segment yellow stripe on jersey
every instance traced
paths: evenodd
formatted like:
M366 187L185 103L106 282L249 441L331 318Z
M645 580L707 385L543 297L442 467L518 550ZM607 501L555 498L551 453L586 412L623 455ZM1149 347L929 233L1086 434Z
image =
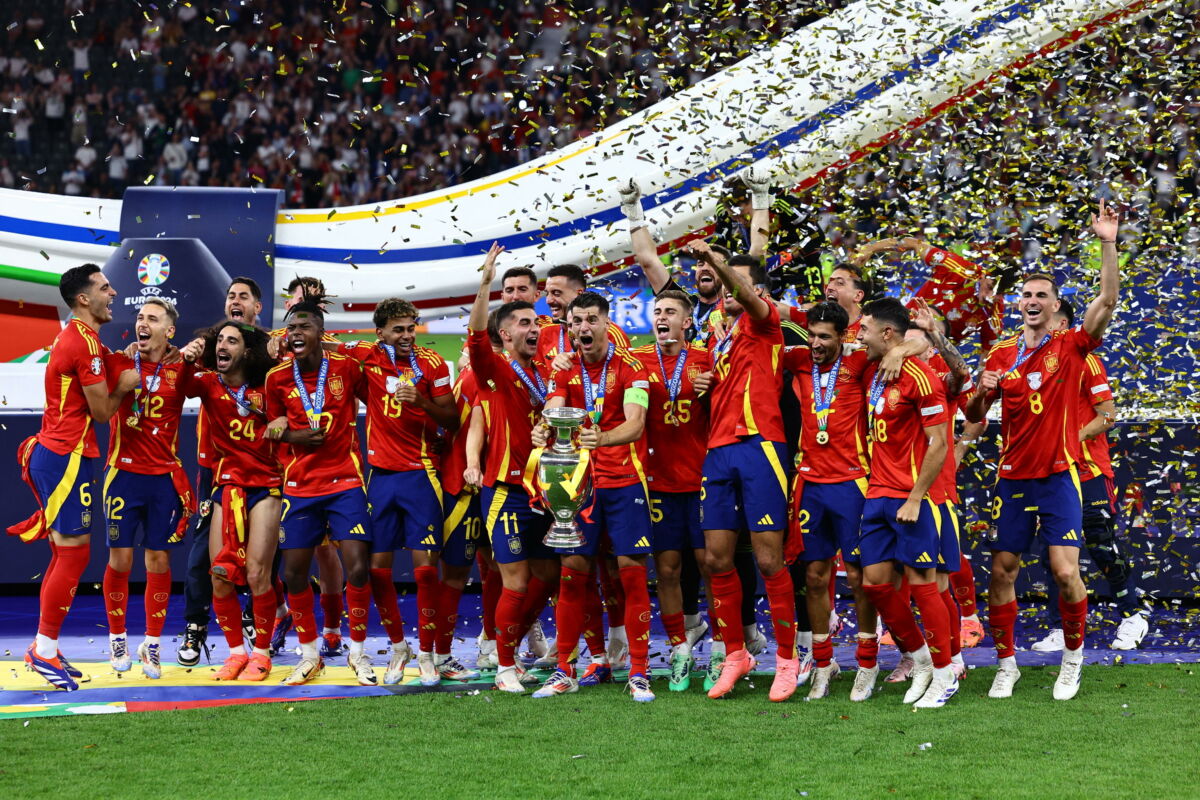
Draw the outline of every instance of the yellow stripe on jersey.
M854 434L856 451L860 465L864 471L869 474L870 470L869 455L869 447L865 446L856 426Z
M743 412L746 423L747 430L749 435L757 434L758 430L754 418L751 402L751 394L750 389L752 377L748 375L743 391Z
M60 378L60 395L58 411L61 417L65 405L68 394L73 382L73 376L63 375Z
M510 464L511 448L511 442L510 429L507 420L504 421L504 455L496 475L503 481L507 479Z
M437 472L431 459L425 457L421 459L424 469L437 496L440 507L443 502L443 490Z
M932 388L927 375L917 366L906 360L903 365L903 372L913 378L917 385L921 395L927 395L932 393Z
M485 527L488 535L489 543L493 541L493 531L497 522L500 512L504 505L508 494L508 487L504 485L500 484L494 487L494 492L492 502L489 507L485 523Z
M453 532L463 519L469 507L473 495L465 491L459 495L453 508L449 514L445 517L443 528L443 547L447 544Z
M865 499L868 489L869 483L867 478L858 478L855 480L855 484Z

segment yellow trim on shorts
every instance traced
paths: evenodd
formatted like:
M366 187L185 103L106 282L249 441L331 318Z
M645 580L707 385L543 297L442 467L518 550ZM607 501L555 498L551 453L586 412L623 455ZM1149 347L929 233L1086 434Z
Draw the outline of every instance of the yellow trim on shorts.
M787 495L787 486L786 473L781 464L771 442L763 440L760 445L769 463L774 471L781 490L786 498Z
M465 516L467 510L469 506L472 496L464 491L458 497L454 507L444 521L443 532L443 546L448 542L452 533Z
M493 500L488 509L485 526L490 545L493 537L493 531L498 517L503 506L507 499L508 491L507 486L495 486L494 491Z

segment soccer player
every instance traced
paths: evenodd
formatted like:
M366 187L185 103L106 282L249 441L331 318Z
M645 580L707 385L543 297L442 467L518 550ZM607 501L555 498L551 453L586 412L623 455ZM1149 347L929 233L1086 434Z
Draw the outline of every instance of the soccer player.
M699 565L705 562L704 535L700 518L701 466L707 449L708 401L705 395L713 384L710 353L700 345L688 345L688 331L693 327L692 304L687 295L679 290L664 290L655 297L653 314L656 342L630 351L650 375L646 430L649 447L648 480L659 608L671 648L669 691L685 691L689 688L694 661L686 630L680 581L683 551L692 550Z
M202 406L197 418L197 455L198 469L195 485L196 496L200 501L199 516L192 538L188 556L184 587L185 607L185 632L177 653L177 661L181 666L192 667L198 664L202 653L207 650L207 639L212 599L212 585L210 575L209 535L213 503L210 498L215 487L212 469L215 460L208 430L207 415ZM234 277L227 289L224 308L224 319L252 326L257 325L262 309L262 292L255 280L245 277Z
M803 538L806 567L808 617L812 626L812 650L816 668L808 699L827 697L831 681L839 672L830 637L829 581L833 580L834 557L840 551L855 601L858 624L857 672L850 699L861 702L871 696L878 675L876 613L864 591L858 543L867 486L868 464L866 418L867 356L861 349L845 354L841 343L849 321L846 311L835 302L825 301L807 309L808 347L788 347L783 357L783 367L793 374L803 413L796 472L802 483L799 518Z
M1014 584L1019 571L1021 554L1030 550L1035 532L1049 548L1050 567L1059 589L1065 648L1052 696L1063 701L1075 697L1080 684L1088 597L1079 570L1083 510L1077 468L1082 458L1078 397L1088 354L1098 346L1118 301L1119 269L1116 242L1120 218L1102 199L1090 225L1101 242L1101 271L1098 294L1088 307L1081 327L1059 331L1053 315L1059 307L1058 288L1050 275L1036 274L1025 278L1018 303L1024 330L1000 342L989 353L975 393L966 410L968 420L980 422L997 397L1002 396L1002 449L993 518L997 526L989 593L989 620L1000 664L988 696L996 698L1010 697L1020 674L1015 659L1014 628L1017 612Z
M541 295L536 274L530 267L512 267L505 271L501 280L501 303L520 301L534 304ZM549 317L539 316L539 324L547 324L553 321Z
M496 311L496 326L504 353L495 353L488 337L488 301L495 274L495 261L504 248L496 243L489 250L481 270L481 283L469 316L467 344L471 366L476 374L486 425L486 454L483 465L475 462L469 446L466 481L482 483L481 504L488 539L504 583L496 613L498 671L495 679L496 687L505 692L522 693L524 672L515 664L514 649L524 634L524 621L531 608L541 609L557 584L557 565L551 550L541 543L549 521L544 513L531 507L531 497L521 484L532 447L531 436L546 398L547 386L536 356L539 332L533 305L520 301L504 304Z
M100 326L112 320L111 304L116 294L99 266L88 263L65 271L59 282L60 295L73 316L53 343L45 375L46 407L39 433L23 441L17 452L23 479L30 487L40 508L32 517L7 529L26 542L48 537L52 558L42 579L37 637L24 654L26 664L54 687L69 691L79 689L75 679L83 676L58 651L58 635L88 561L93 514L92 497L95 458L99 455L93 424L107 422L118 410L125 396L137 386L141 376L131 368L120 373L114 389L108 389L104 358L106 350L97 337Z
M628 639L630 662L628 689L635 701L648 702L656 699L649 686L648 659L650 608L645 557L654 550L645 467L649 456L644 435L650 377L639 361L608 339L608 301L595 292L582 292L568 307L571 333L577 347L574 367L553 372L549 387L546 408L570 407L585 409L588 415L579 435L579 445L592 451L593 499L588 514L579 516L584 545L562 551L562 568L556 618L558 668L533 697L549 697L577 691L579 687L570 659L582 632L594 564L605 534L617 561L624 598L624 625ZM534 429L533 442L536 447L545 447L550 428L543 422Z
M1101 570L1109 584L1111 595L1123 617L1111 647L1117 650L1135 650L1150 630L1144 609L1139 603L1140 594L1134 580L1135 567L1127 549L1124 553L1118 546L1115 528L1115 488L1107 432L1116 423L1116 409L1104 364L1094 352L1087 355L1078 402L1078 418L1082 426L1079 433L1083 457L1080 476L1083 505L1083 537L1092 559ZM1042 652L1060 652L1064 647L1062 622L1058 607L1058 585L1051 579L1048 592L1051 626L1047 636L1030 648ZM1073 309L1067 300L1063 300L1056 315L1060 329L1070 329L1074 323Z
M212 675L212 680L261 682L267 679L272 669L270 649L278 602L270 574L278 543L281 508L281 477L276 442L267 436L265 384L267 372L277 363L268 353L269 335L257 326L229 320L214 327L205 337L203 364L209 369L194 376L187 394L199 397L207 420L213 461L212 523L217 535L209 537L213 607L230 652L221 667ZM236 586L242 584L249 586L254 627L252 652L247 655Z
M150 296L138 311L134 327L136 346L132 359L123 353L106 354L105 363L110 382L124 369L134 368L140 376L139 384L123 401L112 429L103 487L103 503L108 534L109 559L102 583L109 631L111 665L119 673L130 669L131 661L126 632L129 585L135 539L140 528L146 569L145 608L145 638L136 650L145 676L156 680L161 677L160 641L171 591L170 552L180 544L190 516L195 510L195 497L175 451L186 389L194 369L191 362L200 354L199 346L190 345L183 361L163 364L179 316L175 308L167 299Z
M442 488L436 470L436 447L439 428L452 432L459 426L446 362L436 351L415 344L419 313L410 302L394 297L378 303L373 315L378 341L343 344L338 350L363 366L365 380L360 397L367 407L367 459L371 469L366 495L372 512L374 538L371 557L371 586L377 608L392 645L392 655L384 680L385 684L399 683L412 653L404 636L393 575L394 550L403 547L411 552L417 589L419 651L417 656L421 685L434 686L441 680L433 652L437 631L436 614L440 590L438 568L444 522Z
M269 436L290 446L283 477L283 510L279 547L283 552L283 576L288 592L288 602L302 651L300 662L284 683L299 686L322 673L325 666L316 644L318 638L308 577L314 551L328 532L345 561L351 642L347 662L361 685L377 685L377 679L364 646L370 597L370 552L372 530L363 483L354 426L361 383L365 380L360 364L343 355L323 352L324 315L318 304L305 300L288 310L285 343L293 357L268 373L265 389Z
M940 545L938 512L929 495L947 454L946 422L948 418L945 391L933 371L918 358L906 358L898 378L886 381L881 369L872 376L868 397L868 430L871 437L871 467L859 546L865 591L903 651L911 654L914 662L912 683L903 701L921 708L940 708L957 692L958 684L951 666L949 617L937 587L936 568ZM901 347L909 324L909 313L895 297L872 301L865 309L858 337L871 361L879 361L884 355ZM901 578L896 565L901 565L921 614L924 635L917 625L911 610L897 590Z
M540 333L536 357L539 362L549 365L557 354L568 352L573 348L567 330L569 322L566 317L567 309L576 297L587 289L587 275L580 267L573 265L558 265L549 270L545 285L546 299L554 318L542 326ZM627 350L630 345L628 337L615 323L609 322L609 337L617 347Z
M732 563L739 529L748 529L758 566L764 578L778 648L776 672L769 695L772 701L785 701L795 692L799 667L795 643L795 603L791 578L783 560L783 530L787 517L787 477L783 461L786 448L780 411L782 336L778 311L766 296L766 274L757 258L736 255L731 263L701 239L688 244L691 254L713 267L725 288L724 309L730 320L729 328L713 349L716 384L712 394L708 452L704 462L701 493L711 611L727 652L719 677L707 694L714 699L729 694L737 680L750 672L756 662L746 649L741 614L743 586Z

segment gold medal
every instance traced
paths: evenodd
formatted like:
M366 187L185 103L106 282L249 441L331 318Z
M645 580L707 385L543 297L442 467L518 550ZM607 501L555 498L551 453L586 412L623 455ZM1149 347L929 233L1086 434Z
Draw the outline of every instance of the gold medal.
M126 425L131 428L138 428L139 420L138 415L134 414L127 417L126 421Z
M819 430L816 435L816 442L820 445L826 445L829 441L829 436L826 430Z

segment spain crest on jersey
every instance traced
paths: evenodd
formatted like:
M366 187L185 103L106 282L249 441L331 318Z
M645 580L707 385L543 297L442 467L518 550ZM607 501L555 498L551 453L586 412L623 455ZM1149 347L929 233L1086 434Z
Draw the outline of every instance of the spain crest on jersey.
M329 378L329 387L331 392L336 398L340 399L344 393L344 383L341 376L336 375Z
M1059 366L1059 359L1058 354L1054 352L1049 352L1044 359L1044 369L1048 374L1052 374L1056 372Z
M890 408L895 408L901 400L901 393L898 387L892 387L887 394L887 403Z

